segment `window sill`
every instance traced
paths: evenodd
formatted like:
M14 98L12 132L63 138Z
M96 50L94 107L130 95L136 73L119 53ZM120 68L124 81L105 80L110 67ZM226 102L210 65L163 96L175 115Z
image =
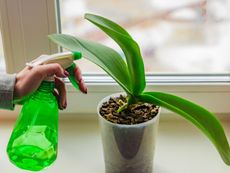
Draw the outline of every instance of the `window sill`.
M198 172L196 173L210 172L229 173L230 167L226 166L213 146L198 130L189 123L184 120L176 121L167 121L161 119L158 136L154 166L154 173L189 173ZM75 115L75 119L73 118L60 121L59 132L59 153L57 161L53 165L43 172L50 173L56 173L71 172L75 171L85 173L100 173L104 172L104 167L102 147L98 125L95 118L86 120L78 120ZM16 168L8 161L5 150L13 125L12 121L1 121L0 126L1 126L0 130L1 138L0 148L1 158L0 165L2 172L7 173L15 172L20 173L25 172ZM225 120L223 124L228 138L230 140L230 121Z

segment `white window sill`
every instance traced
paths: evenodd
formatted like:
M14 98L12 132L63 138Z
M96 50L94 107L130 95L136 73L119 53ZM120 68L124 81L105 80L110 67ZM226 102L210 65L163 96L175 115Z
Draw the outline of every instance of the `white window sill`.
M184 120L176 121L170 121L163 119L160 123L154 166L154 173L198 173L208 172L211 173L229 173L230 167L225 165L217 152L211 143L194 127L189 123ZM78 172L85 173L104 173L104 167L102 147L99 130L95 115L93 119L81 120L75 118L67 119L63 119L60 121L59 134L59 148L58 159L53 165L43 172L48 173ZM5 151L8 139L14 124L13 121L0 121L0 132L1 136L0 149L1 156L0 163L1 171L5 173L10 173L15 172L20 173L24 173L25 171L17 169L9 162ZM230 141L230 121L226 120L223 124L228 138Z

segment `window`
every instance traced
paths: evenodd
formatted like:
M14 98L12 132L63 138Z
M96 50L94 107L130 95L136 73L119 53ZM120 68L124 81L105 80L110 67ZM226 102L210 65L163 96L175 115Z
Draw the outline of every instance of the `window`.
M4 55L2 42L1 31L0 34L0 73L5 72L5 66Z
M230 68L229 48L230 40L230 35L228 31L230 30L230 1L222 1L214 0L210 1L202 0L183 0L179 2L176 0L165 1L159 0L118 0L114 1L98 0L61 0L61 10L62 32L71 34L98 41L116 49L122 53L116 44L95 26L84 19L84 13L90 12L102 15L112 19L126 28L140 45L145 64L145 68L146 72L169 73L228 73ZM97 68L92 68L91 64L83 61L80 65L86 72L97 71Z
M82 37L99 41L112 47L121 52L117 45L113 42L97 28L83 19L84 12L91 12L106 16L126 27L136 40L140 43L141 49L145 59L147 75L148 90L155 90L169 92L186 98L198 103L216 113L230 113L230 93L229 58L227 58L230 54L228 46L230 41L228 32L229 28L229 5L230 1L181 0L180 2L175 0L166 1L158 0L119 0L115 1L97 0L46 0L36 1L0 0L0 14L4 40L5 56L7 60L6 65L7 72L16 72L23 68L27 62L42 54L50 54L55 53L59 50L56 45L48 41L47 34L56 33L60 30L64 33L75 34ZM84 74L84 78L88 86L89 94L85 95L75 91L67 81L68 97L68 108L65 113L91 114L95 114L96 107L99 100L108 94L122 91L120 87L110 78L101 72L98 67L93 66L91 62L79 62ZM60 24L56 14L57 13L62 22Z

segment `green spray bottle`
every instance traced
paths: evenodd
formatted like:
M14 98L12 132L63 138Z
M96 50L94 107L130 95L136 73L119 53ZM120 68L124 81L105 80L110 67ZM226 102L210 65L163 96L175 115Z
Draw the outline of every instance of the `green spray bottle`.
M7 151L10 161L19 168L28 170L33 171L38 171L43 169L47 167L55 161L57 156L58 134L58 104L56 99L53 94L54 88L54 76L50 77L47 77L41 84L37 91L36 91L31 95L23 101L23 106L16 123L7 146ZM75 88L78 89L78 84L74 79L74 75L73 71L75 67L75 63L73 61L81 58L81 53L77 52L66 52L50 55L43 55L29 63L26 64L32 68L38 65L54 63L58 63L65 69L69 72L69 79Z

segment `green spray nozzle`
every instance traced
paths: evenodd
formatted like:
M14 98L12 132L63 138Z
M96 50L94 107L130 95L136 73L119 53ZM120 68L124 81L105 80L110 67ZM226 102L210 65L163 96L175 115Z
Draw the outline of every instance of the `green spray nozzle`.
M82 55L81 52L72 52L73 54L74 60L78 60L81 59Z

